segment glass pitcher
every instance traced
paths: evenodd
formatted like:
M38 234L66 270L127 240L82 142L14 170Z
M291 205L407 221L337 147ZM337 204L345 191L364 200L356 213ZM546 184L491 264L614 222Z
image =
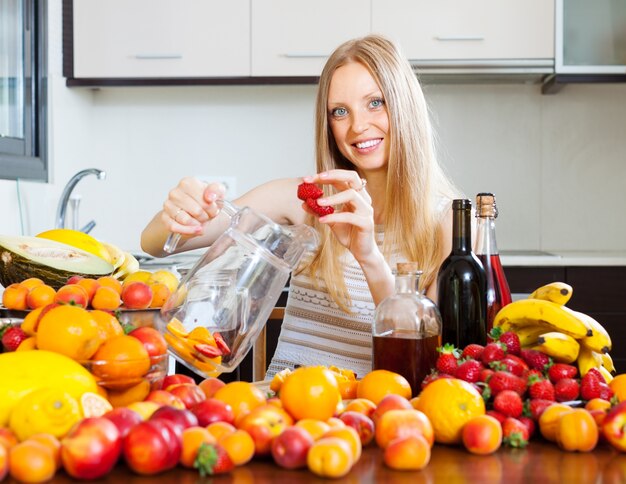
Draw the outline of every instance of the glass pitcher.
M307 225L282 226L246 207L240 209L224 200L222 210L231 218L230 226L211 246L181 281L178 288L163 306L158 326L168 343L170 352L180 362L198 374L208 377L232 371L238 366L257 339L288 280L291 271L296 268L305 252L314 248L318 240L316 232Z

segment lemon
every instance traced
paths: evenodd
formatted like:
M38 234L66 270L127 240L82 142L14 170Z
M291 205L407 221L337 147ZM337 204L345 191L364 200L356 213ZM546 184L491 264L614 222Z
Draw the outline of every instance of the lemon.
M101 395L91 392L85 392L80 398L80 404L82 413L85 418L90 417L100 417L114 408L109 401Z
M72 395L61 389L55 388L40 388L32 391L19 400L11 413L9 421L9 427L16 435L20 441L24 440L37 433L48 433L60 439L65 436L74 425L82 419L79 403Z
M142 270L138 270L133 272L125 277L123 281L123 285L125 286L133 282L142 282L147 284L151 277L152 277L152 273L148 271Z

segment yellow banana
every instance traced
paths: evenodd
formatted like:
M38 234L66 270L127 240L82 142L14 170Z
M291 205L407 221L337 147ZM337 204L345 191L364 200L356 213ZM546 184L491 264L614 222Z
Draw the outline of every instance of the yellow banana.
M523 299L513 302L505 306L497 313L493 323L494 327L501 327L503 331L513 330L516 331L523 327L540 325L546 326L547 332L554 331L562 332L576 339L584 338L586 336L591 336L591 332L583 322L570 312L564 310L564 306L552 302L539 299Z
M114 269L117 269L123 265L125 258L125 253L118 247L114 245L105 242L101 242L101 243L107 251L109 255L109 261L114 267Z
M612 342L608 333L600 323L590 316L584 313L580 312L564 307L565 310L579 319L589 330L591 334L580 339L580 344L586 346L590 349L599 353L604 353L610 351L612 348Z
M124 252L124 260L121 266L112 274L114 278L123 280L126 276L135 272L139 270L139 263L133 255L128 252Z
M568 284L561 282L552 282L536 289L529 297L531 299L539 299L553 302L560 305L566 304L570 299L574 289Z
M599 366L598 369L604 378L607 384L611 382L614 377L613 376L604 366Z
M600 356L602 363L602 367L604 367L608 372L613 373L616 371L613 362L612 357L608 354L610 353L601 353Z
M592 368L597 368L602 366L602 362L600 354L595 352L583 345L581 345L577 361L579 372L581 377L585 376L588 371Z
M579 354L580 346L577 340L566 334L555 331L553 332L545 333L539 336L537 344L532 347L532 349L538 350L550 356L558 362L567 363L573 363L577 358Z
M514 329L514 331L517 335L520 341L521 346L524 347L535 345L540 335L549 331L548 326L544 325L532 325L524 327Z

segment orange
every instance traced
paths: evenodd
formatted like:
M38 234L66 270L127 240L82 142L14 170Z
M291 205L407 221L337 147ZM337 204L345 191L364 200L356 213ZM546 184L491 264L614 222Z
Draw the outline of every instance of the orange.
M151 365L149 355L143 344L138 339L128 335L120 335L106 340L100 347L93 356L92 374L102 379L101 384L107 388L122 389L139 383L144 375L148 373Z
M16 480L22 482L43 482L52 479L56 471L56 465L55 458L49 447L37 441L29 441L27 440L16 445L9 450L9 471L11 476Z
M236 381L228 383L217 391L213 397L231 406L233 410L236 422L242 417L253 409L267 402L263 393L260 389L249 383L241 381Z
M58 470L61 466L61 443L58 438L53 435L49 433L39 433L31 436L26 440L31 441L35 441L40 443L47 447L51 451L55 461L56 467Z
M314 441L319 439L327 432L331 429L331 425L326 422L321 420L309 418L304 418L296 422L295 425L302 428L307 431Z
M99 283L100 287L107 287L113 289L119 295L121 295L122 289L122 283L118 280L110 276L104 276L95 280Z
M279 396L285 410L297 420L305 418L311 418L326 421L336 413L341 397L336 379L332 372L323 366L311 366L309 367L299 367L286 377L281 387Z
M626 374L617 374L609 384L609 386L614 393L618 400L621 402L626 400Z
M218 442L223 436L236 432L237 428L231 424L227 422L222 421L218 421L212 423L207 426L207 429L211 435L213 435Z
M91 315L97 322L101 333L102 341L106 340L115 336L123 335L124 331L118 319L112 314L106 311L100 310L92 310Z
M97 288L91 301L91 305L94 309L109 310L115 310L121 306L121 300L120 296L113 288L105 286Z
M387 394L398 394L410 400L412 393L409 382L402 375L386 370L374 370L367 374L358 382L357 393L357 398L365 398L377 405Z
M37 330L36 341L38 349L51 351L63 354L76 360L86 360L92 357L102 342L99 326L88 311L78 306L66 305L59 305L46 312L39 322Z
M215 444L216 440L214 436L209 433L207 429L203 427L196 426L194 427L190 427L183 430L181 439L182 445L182 450L179 462L182 466L189 468L193 468L195 459L196 459L200 445L204 443L211 444Z
M231 459L236 466L245 464L253 458L255 451L255 442L248 432L240 429L222 436L217 442L224 448Z
M38 327L38 323L39 317L42 312L43 308L36 308L28 313L25 317L21 325L22 330L29 336L34 336L36 333Z
M461 442L463 425L476 416L485 414L485 406L483 398L471 384L458 379L440 379L431 383L422 390L416 409L425 414L432 423L435 439L438 443L451 444Z

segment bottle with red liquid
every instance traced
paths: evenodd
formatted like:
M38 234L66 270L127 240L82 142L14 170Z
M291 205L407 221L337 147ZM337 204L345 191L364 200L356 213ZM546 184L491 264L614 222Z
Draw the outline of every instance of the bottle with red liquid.
M486 295L487 299L487 332L491 330L493 321L499 310L511 302L511 295L508 283L502 266L496 241L495 220L498 214L495 197L492 193L479 193L476 198L477 236L475 253L482 263L486 273L487 281Z
M419 292L418 286L420 273L417 263L397 263L397 268L394 272L395 278L395 293L382 301L377 307L372 327L373 343L373 370L382 369L395 372L405 377L411 386L413 397L419 394L423 380L435 366L438 355L437 347L441 345L441 334L442 328L441 317L435 303Z

